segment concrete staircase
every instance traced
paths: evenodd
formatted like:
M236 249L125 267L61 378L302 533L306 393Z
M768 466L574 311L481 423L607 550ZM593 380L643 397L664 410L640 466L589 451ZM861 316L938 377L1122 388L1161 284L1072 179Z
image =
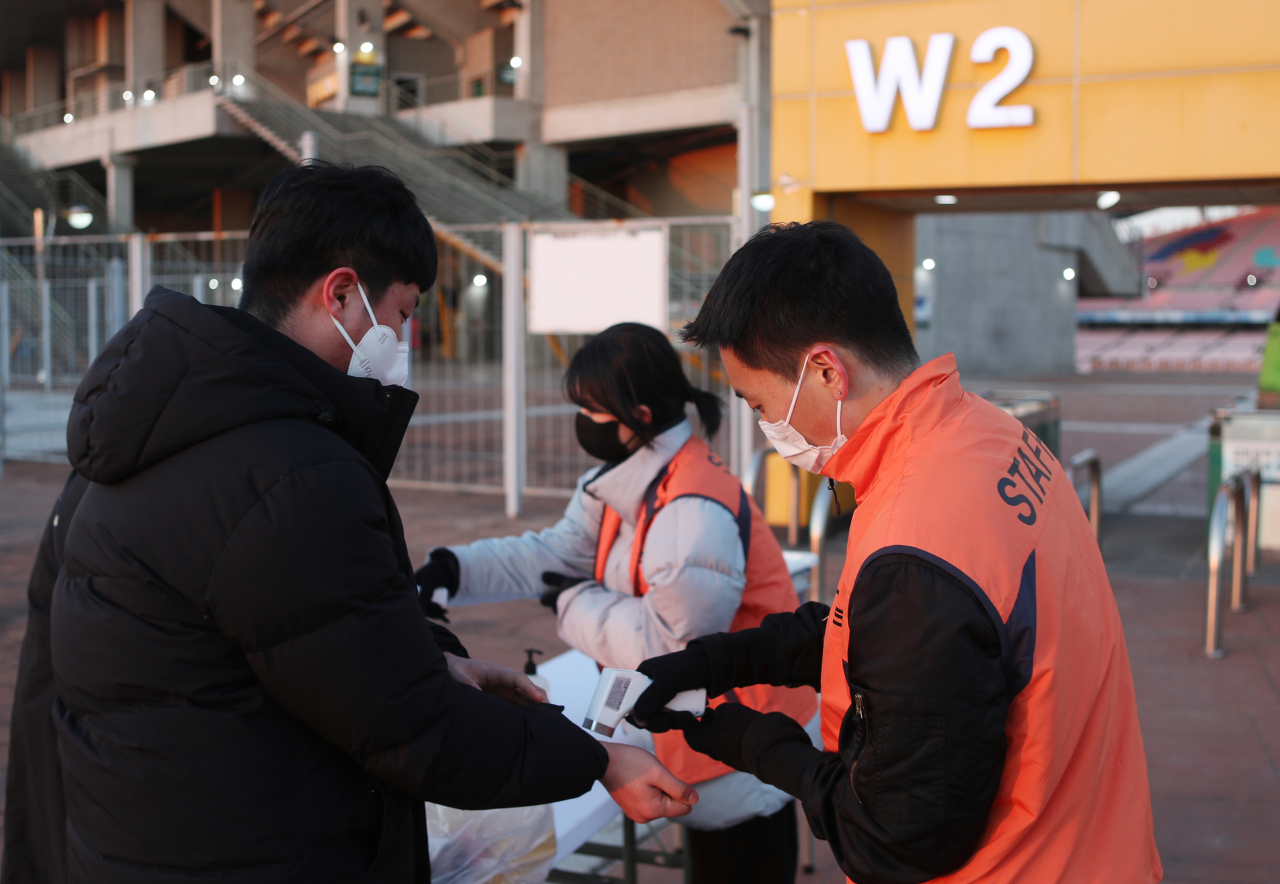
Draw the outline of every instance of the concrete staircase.
M93 216L93 221L87 228L77 231L58 220L54 227L55 234L83 233L107 233L109 228L106 202L102 195L75 172L45 170L38 167L16 145L12 128L5 118L0 117L0 237L19 237L32 236L32 210L38 207L44 209L47 221L56 218L61 210L73 207L85 207Z
M0 237L32 236L32 210L37 207L44 208L46 213L51 211L53 194L48 192L41 176L28 165L12 144L0 140Z
M509 179L462 150L432 144L413 128L396 119L318 111L305 107L262 78L250 74L244 90L225 90L218 100L222 110L293 162L301 162L304 136L315 139L314 157L330 161L384 166L399 175L416 195L420 205L432 223L448 226L494 224L511 221L552 220L579 220L566 206L539 195L517 190ZM477 258L497 271L501 265L501 235L499 230L465 230L457 233Z

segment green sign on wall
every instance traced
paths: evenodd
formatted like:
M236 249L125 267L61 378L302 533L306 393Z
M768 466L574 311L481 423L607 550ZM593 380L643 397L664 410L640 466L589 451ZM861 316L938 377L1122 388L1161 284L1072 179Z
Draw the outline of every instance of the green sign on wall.
M381 65L352 63L350 67L350 95L355 96L368 96L377 97L380 91Z

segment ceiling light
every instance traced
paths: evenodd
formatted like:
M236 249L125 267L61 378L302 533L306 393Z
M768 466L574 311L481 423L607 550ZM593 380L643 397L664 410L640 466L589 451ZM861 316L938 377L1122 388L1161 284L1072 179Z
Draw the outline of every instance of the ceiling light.
M67 212L66 217L67 222L73 229L82 230L91 225L95 216L84 206L74 206Z
M122 93L123 100L128 101L132 101L133 97L134 97L132 91L127 90Z
M239 278L233 278L231 282L231 288L235 291L240 291L242 287L242 280Z
M240 86L244 84L245 80L244 76L240 74L233 75L232 82L234 86Z
M1249 286L1253 286L1257 284L1257 277L1253 274L1247 274L1246 281Z
M482 274L477 274L473 280L473 284L477 287L482 287L486 285L488 281L486 276Z
M151 89L146 89L143 94L142 97L144 101L150 101L154 100L155 96L155 92Z
M1101 210L1106 210L1116 205L1121 199L1121 194L1117 191L1105 191L1098 194L1096 202L1097 208Z
M1148 277L1147 282L1148 288L1153 289L1157 288L1158 282L1155 277Z
M217 86L220 81L218 75L211 75L208 81L211 86Z
M518 56L516 56L511 58L509 63L511 68L516 69L520 68L523 64L523 60Z
M958 203L958 197L951 195L936 195L934 198L934 202L939 205L953 205Z
M345 52L345 45L341 42L335 42L333 45L333 49L334 53L340 54Z
M366 54L374 52L374 46L371 42L367 41L360 44L360 52Z
M218 288L219 282L217 278L211 278L208 283L208 287L212 290L216 290Z
M66 113L63 118L63 122L69 124L74 122L74 115L70 113Z
M772 211L776 204L775 198L771 192L766 191L753 194L750 198L750 204L753 209L758 212L765 213Z
M1063 278L1068 281L1075 279L1075 270L1069 267L1063 270Z
M931 258L927 258L923 260L921 265L924 270L932 270L936 267L936 262Z

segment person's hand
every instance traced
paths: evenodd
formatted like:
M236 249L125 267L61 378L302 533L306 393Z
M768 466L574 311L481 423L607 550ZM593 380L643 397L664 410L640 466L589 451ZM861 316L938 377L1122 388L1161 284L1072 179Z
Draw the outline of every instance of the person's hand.
M559 596L566 590L581 583L586 581L586 578L580 578L546 570L541 576L542 581L549 588L540 596L540 604L554 612L558 612L557 604Z
M639 665L637 670L654 681L637 699L629 721L658 734L673 729L683 729L696 721L690 713L671 713L664 708L679 692L706 687L711 677L710 661L704 646L695 642L681 651L648 659Z
M458 683L479 689L519 706L530 706L549 701L547 695L524 674L515 670L492 662L462 658L446 652L445 656L450 674Z
M737 770L746 771L746 766L743 757L742 745L747 729L762 716L760 712L742 704L730 702L706 711L700 722L683 729L685 738L690 747Z
M628 818L638 823L646 823L661 817L676 817L688 814L699 797L695 789L677 778L667 770L655 756L643 749L623 743L603 742L609 757L607 770L601 781Z
M459 587L460 569L456 555L446 548L441 547L432 551L427 562L414 573L415 581L420 588L422 597L430 600L435 589L442 588L447 589L451 597L457 593Z

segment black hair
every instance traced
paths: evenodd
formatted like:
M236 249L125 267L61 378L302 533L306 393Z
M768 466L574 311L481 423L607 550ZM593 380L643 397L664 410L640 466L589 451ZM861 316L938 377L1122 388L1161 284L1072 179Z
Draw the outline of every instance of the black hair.
M239 306L273 327L279 326L314 281L345 265L356 271L372 304L379 301L392 283L416 284L423 293L435 282L438 258L433 231L412 193L398 176L382 167L341 165L311 160L278 174L263 190L251 223L243 270L244 289Z
M655 436L685 417L685 403L693 402L708 438L714 437L721 423L721 400L713 394L694 387L686 377L675 349L664 334L653 327L637 323L621 323L612 326L588 340L573 357L564 377L565 393L574 404L595 411L607 411L638 435L646 446ZM643 404L652 411L652 422L646 423L633 413Z
M849 229L831 220L767 225L731 256L711 287L695 319L682 329L682 340L702 346L728 347L734 356L751 368L768 370L793 382L799 374L805 352L816 343L836 343L850 350L875 371L899 381L919 366L919 360L890 274L881 259Z

